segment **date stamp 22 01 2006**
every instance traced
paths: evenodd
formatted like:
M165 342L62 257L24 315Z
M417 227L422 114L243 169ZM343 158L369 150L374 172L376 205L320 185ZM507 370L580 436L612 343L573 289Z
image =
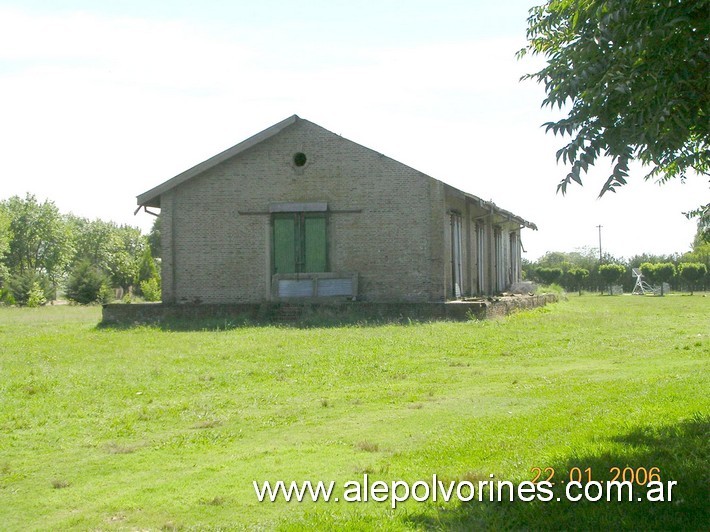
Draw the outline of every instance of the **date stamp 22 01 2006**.
M636 497L637 501L647 500L654 502L672 501L672 488L677 485L677 481L669 481L664 484L661 477L661 471L659 467L619 467L613 466L606 470L603 478L596 477L591 467L573 467L567 472L558 475L553 467L532 467L530 471L533 475L531 481L536 484L543 483L551 486L560 485L567 485L566 489L567 499L573 501L579 500L583 497L573 495L570 488L574 487L584 491L584 498L591 500L599 500L606 493L607 500L610 500L611 492L616 489L616 500L622 500L625 487L628 501L634 500L633 490L634 486L647 489L644 497ZM592 485L597 490L589 490Z

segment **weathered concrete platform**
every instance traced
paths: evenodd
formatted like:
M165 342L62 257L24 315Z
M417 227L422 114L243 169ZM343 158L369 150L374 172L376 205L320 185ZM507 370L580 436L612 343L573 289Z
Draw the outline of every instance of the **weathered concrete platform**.
M472 319L485 319L507 315L518 310L540 307L559 299L555 294L511 296L473 300L432 303L381 303L359 302L228 304L166 304L158 303L108 304L103 306L102 323L107 325L158 324L177 320L185 322L217 319L268 322L298 321L305 318L350 321L367 320L382 321L411 320L426 321L439 320L466 321Z

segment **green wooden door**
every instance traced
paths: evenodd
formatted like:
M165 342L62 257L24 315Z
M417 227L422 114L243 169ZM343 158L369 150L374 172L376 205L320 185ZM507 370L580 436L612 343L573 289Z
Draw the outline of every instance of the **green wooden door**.
M324 216L317 217L304 217L304 236L305 266L304 271L310 273L326 271L326 221Z
M324 216L310 215L302 213L287 213L274 216L273 223L273 239L274 273L278 274L297 273L310 273L325 272L327 268L326 227L326 220Z
M279 216L274 218L273 232L274 252L274 269L276 274L292 273L296 273L296 219L294 215L287 215L285 216Z

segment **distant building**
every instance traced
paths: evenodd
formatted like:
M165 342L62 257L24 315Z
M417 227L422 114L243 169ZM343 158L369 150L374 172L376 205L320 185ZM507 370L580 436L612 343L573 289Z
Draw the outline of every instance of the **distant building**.
M383 155L341 137L294 115L138 196L139 206L160 208L162 221L162 302L247 303L313 298L344 298L376 302L435 302L500 292L521 278L521 228L537 229L532 223L477 197L450 186Z

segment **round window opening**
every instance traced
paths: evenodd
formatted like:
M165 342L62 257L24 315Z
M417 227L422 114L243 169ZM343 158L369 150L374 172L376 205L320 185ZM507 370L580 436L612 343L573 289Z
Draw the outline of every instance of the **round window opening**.
M302 167L306 164L307 160L307 158L305 154L301 152L299 152L294 155L293 160L294 164L298 167Z

